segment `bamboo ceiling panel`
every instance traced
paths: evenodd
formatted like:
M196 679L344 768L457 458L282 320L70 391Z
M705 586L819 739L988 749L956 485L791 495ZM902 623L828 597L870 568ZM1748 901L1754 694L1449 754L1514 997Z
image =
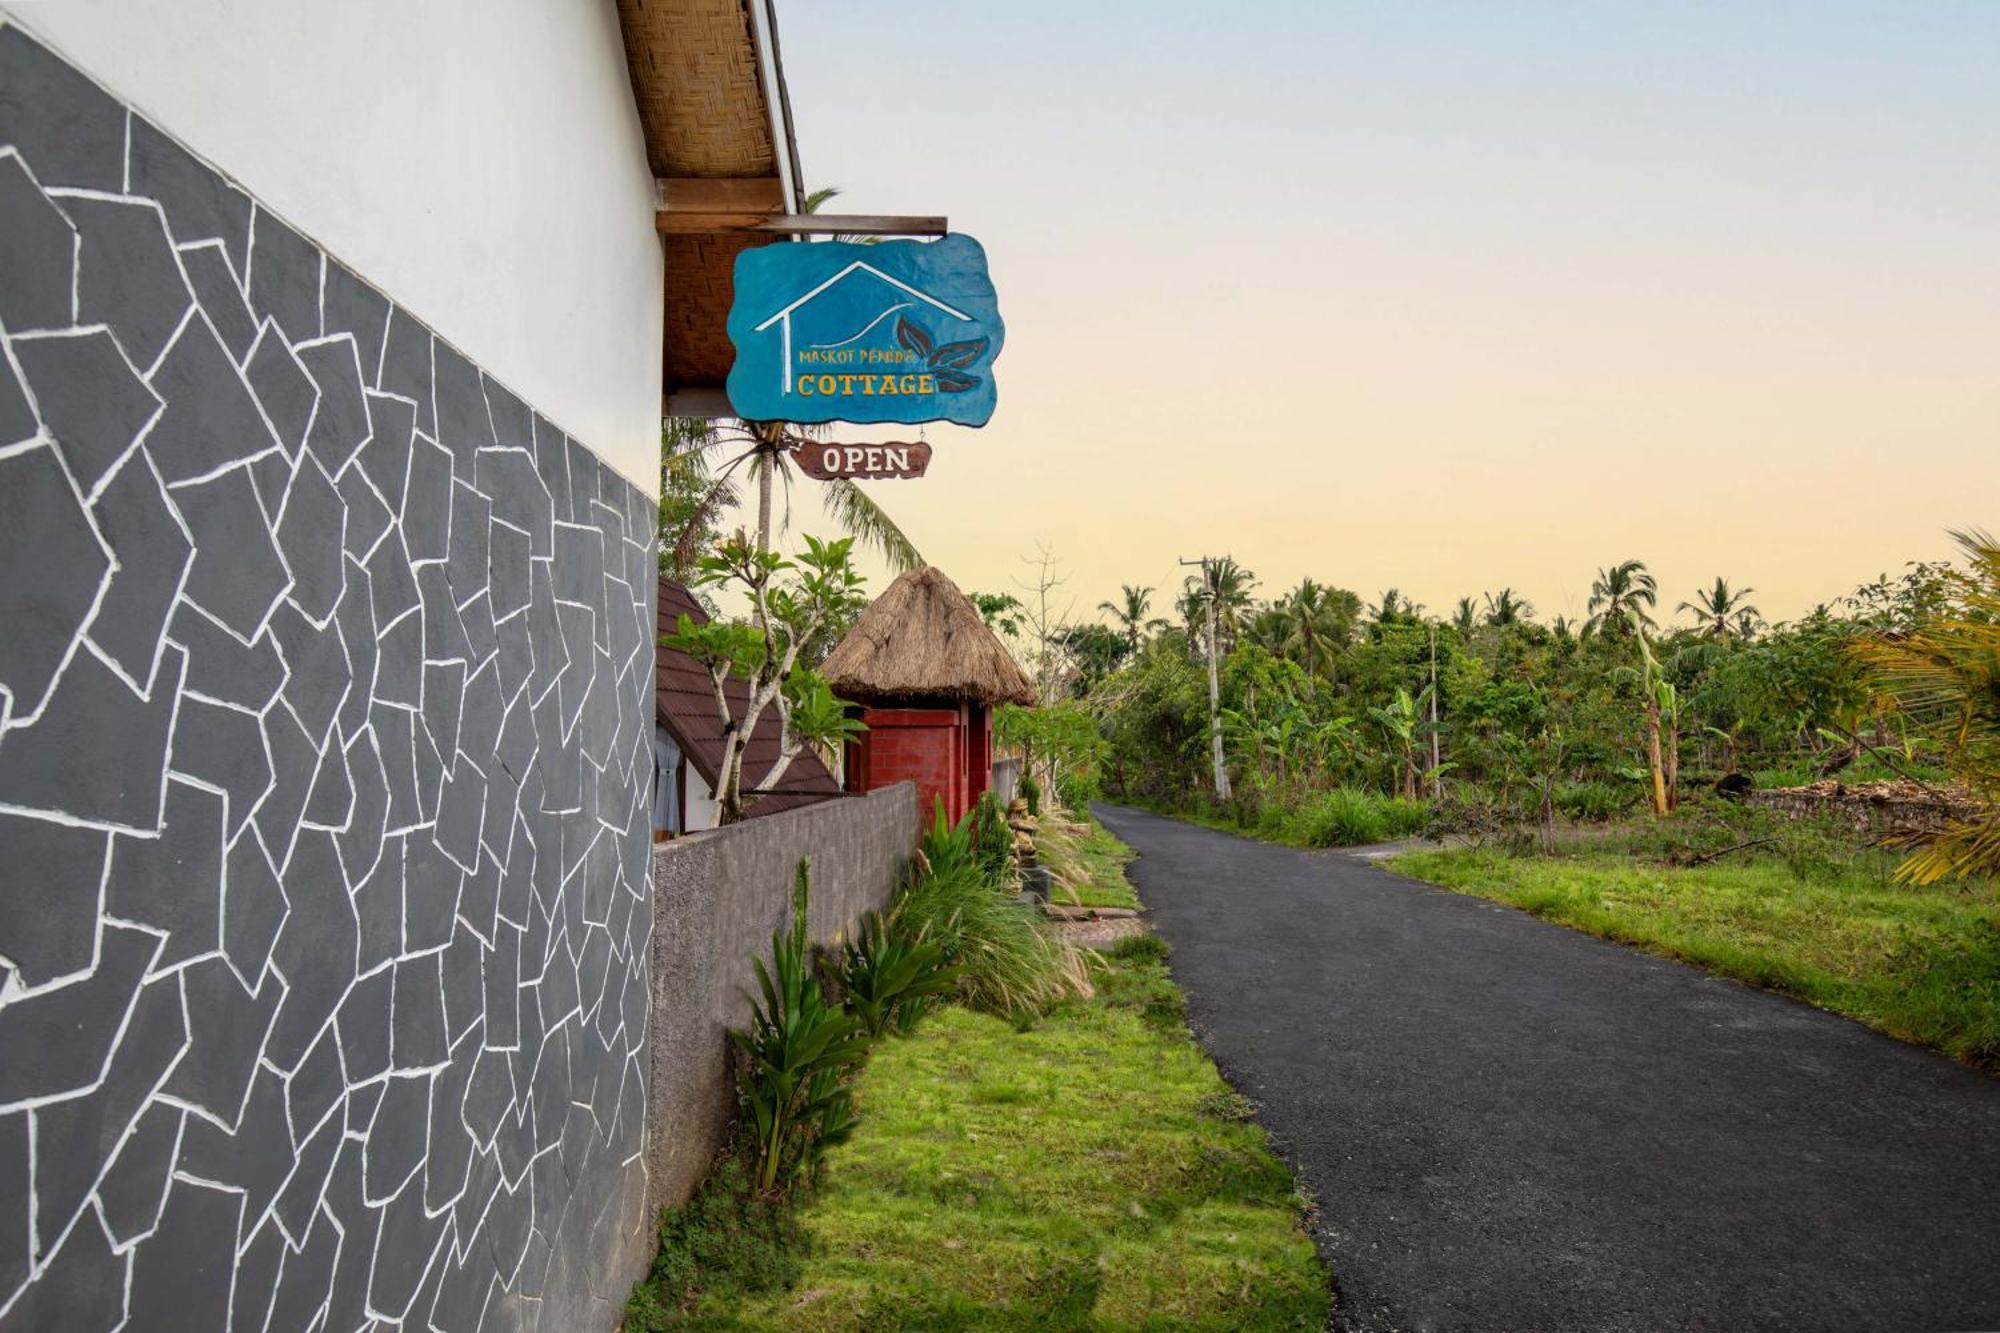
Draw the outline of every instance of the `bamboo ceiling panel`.
M644 129L652 171L659 177L753 177L776 175L774 143L765 92L761 85L751 19L744 0L618 0L634 94Z

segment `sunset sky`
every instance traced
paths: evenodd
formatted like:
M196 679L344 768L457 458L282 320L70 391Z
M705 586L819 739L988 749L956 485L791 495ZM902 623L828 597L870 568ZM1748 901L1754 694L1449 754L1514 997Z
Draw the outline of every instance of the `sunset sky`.
M1789 618L1907 560L1948 555L1947 527L2000 526L2000 3L1703 4L1453 3L951 3L916 8L792 0L781 7L784 51L809 185L839 185L844 212L941 213L986 244L1008 329L995 419L985 430L929 427L937 453L926 480L872 486L928 557L969 589L1012 590L1037 539L1054 546L1081 615L1126 583L1153 584L1168 605L1183 555L1232 553L1275 596L1307 575L1374 597L1390 584L1442 614L1457 597L1511 585L1546 617L1582 614L1593 570L1631 556L1650 563L1668 609L1719 573L1751 586L1768 617ZM793 532L827 529L806 480L794 500ZM855 427L843 439L890 439L906 428Z

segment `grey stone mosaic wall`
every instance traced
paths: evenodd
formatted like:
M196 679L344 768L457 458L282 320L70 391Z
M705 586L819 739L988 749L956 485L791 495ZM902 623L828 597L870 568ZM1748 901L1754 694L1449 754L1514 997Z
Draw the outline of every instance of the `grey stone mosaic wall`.
M643 1166L651 918L648 853L654 518L648 498L248 194L10 24L0 34L0 1330L609 1327L650 1242Z

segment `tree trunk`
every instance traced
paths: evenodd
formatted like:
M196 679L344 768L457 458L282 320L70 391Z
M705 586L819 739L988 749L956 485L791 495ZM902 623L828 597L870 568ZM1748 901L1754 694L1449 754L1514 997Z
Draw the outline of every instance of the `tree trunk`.
M1649 697L1646 702L1646 733L1649 765L1651 774L1653 810L1656 816L1663 816L1668 813L1666 790L1664 779L1661 740L1661 719L1657 698Z
M759 503L758 514L758 546L760 551L771 551L772 492L776 458L770 446L759 449L755 462L758 476Z
M740 728L732 727L725 737L724 753L719 770L715 797L717 806L716 828L742 821L744 811L741 790L742 763L744 750L738 739L743 733Z
M1541 849L1544 855L1554 855L1556 847L1555 810L1553 799L1554 782L1550 781L1541 788L1538 811Z
M1664 769L1664 778L1667 807L1670 812L1678 808L1678 776L1680 752L1678 722L1677 717L1666 731L1666 751Z

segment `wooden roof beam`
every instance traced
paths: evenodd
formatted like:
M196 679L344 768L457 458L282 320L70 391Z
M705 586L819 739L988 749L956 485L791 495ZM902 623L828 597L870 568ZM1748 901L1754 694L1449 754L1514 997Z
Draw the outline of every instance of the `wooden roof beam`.
M663 234L708 234L737 231L755 231L778 235L939 236L949 231L946 218L869 215L785 214L782 182L777 176L746 178L665 178L657 181L656 229Z

